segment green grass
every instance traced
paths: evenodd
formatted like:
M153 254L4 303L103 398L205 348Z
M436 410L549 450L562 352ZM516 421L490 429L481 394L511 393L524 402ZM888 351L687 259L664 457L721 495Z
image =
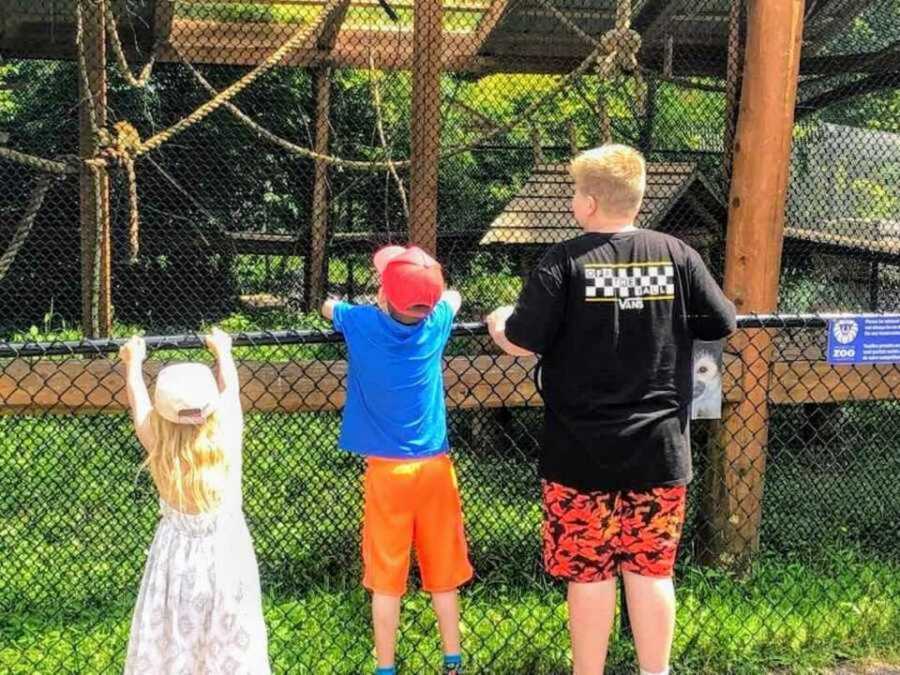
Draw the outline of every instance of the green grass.
M798 673L844 658L890 658L900 653L900 565L893 531L872 532L895 524L899 468L891 448L856 446L852 464L839 472L807 467L784 449L770 463L762 553L746 576L736 577L692 563L693 523L689 523L678 579L679 619L674 659L685 673L758 673L785 666ZM132 606L157 515L147 475L137 473L140 455L125 416L84 417L0 418L0 673L104 672L121 668ZM279 673L360 673L372 668L367 597L359 586L358 533L361 515L360 460L335 449L339 418L336 414L260 415L248 417L245 487L246 509L260 560L273 665ZM537 482L533 463L509 445L514 436L523 449L536 417L517 412L504 433L487 417L488 429L476 430L473 413L454 413L451 420L472 557L479 576L463 593L464 640L470 673L564 673L568 663L563 588L542 576L539 556ZM399 661L407 673L428 673L439 657L435 625L424 595L412 592L405 600ZM627 639L614 640L610 672L627 672L635 657ZM874 475L885 487L871 489ZM857 486L842 492L828 486Z

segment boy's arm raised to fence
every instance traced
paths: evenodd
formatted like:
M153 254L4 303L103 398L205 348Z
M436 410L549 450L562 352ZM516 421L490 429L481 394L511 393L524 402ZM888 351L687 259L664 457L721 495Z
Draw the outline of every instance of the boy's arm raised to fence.
M143 377L142 366L146 356L146 346L144 340L138 336L133 336L120 350L119 354L126 367L126 391L134 425L137 437L146 450L152 448L155 442L153 431L150 422L150 414L152 410L152 405L147 387Z
M531 274L520 295L515 306L500 307L487 318L489 332L499 347L509 355L521 357L546 353L553 343L563 321L567 283L568 262L563 248L555 247L545 254Z
M441 300L449 304L454 317L457 315L461 307L462 299L460 292L452 289L448 289L442 294Z
M696 251L688 249L688 270L690 278L690 291L689 323L691 331L696 339L712 341L725 338L736 330L736 312L734 304L725 295Z
M320 309L322 316L329 321L333 320L334 308L338 301L333 299L325 300Z
M513 343L506 335L506 322L509 317L514 312L514 307L510 306L504 306L497 309L486 318L486 322L489 334L500 349L511 356L522 357L532 356L534 353Z

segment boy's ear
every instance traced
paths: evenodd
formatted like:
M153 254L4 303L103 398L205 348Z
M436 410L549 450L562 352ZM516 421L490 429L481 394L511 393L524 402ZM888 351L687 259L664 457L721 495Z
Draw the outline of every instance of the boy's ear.
M591 209L590 214L593 215L597 213L599 209L599 203L596 197L592 195L589 195L589 199L591 200Z

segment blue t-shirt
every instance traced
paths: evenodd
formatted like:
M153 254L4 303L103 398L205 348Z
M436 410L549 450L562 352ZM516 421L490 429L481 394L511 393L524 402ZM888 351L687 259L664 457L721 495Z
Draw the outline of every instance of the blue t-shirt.
M349 353L349 370L347 380L347 396L339 442L340 448L359 454L396 459L423 458L441 454L449 449L442 367L443 352L449 338L454 317L453 307L442 300L427 318L414 325L403 325L375 306L338 303L333 308L333 326L344 335Z

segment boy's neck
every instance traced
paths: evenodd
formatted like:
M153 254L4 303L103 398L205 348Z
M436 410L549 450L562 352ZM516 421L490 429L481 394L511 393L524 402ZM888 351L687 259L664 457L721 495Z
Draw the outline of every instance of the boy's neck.
M611 221L607 220L601 221L594 221L586 223L582 226L583 231L587 233L595 233L612 234L637 230L633 222L628 221L623 222L620 220Z

